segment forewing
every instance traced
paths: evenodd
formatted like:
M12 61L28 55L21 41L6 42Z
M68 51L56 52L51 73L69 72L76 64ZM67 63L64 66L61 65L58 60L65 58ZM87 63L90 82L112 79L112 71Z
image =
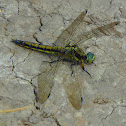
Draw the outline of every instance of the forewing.
M78 26L82 21L83 23L84 16L86 15L87 11L87 10L83 11L73 22L73 23L60 34L55 42L55 45L59 46L64 47L68 44L69 44L70 41L74 35L75 32Z
M52 63L52 64L45 62L47 63L42 62L44 63L42 64L40 69L41 71L41 73L38 77L38 99L40 103L44 103L47 99L49 96L51 92L51 90L54 84L54 78L58 63L59 62Z
M63 70L66 72L63 74L63 82L65 90L68 96L70 102L74 108L78 110L79 109L81 108L82 104L82 83L79 83L78 77L76 71L77 73L77 69L75 70L74 68L74 72L71 76L72 71L69 65L66 65ZM77 68L76 65L75 68Z
M96 28L91 30L91 31L84 32L76 37L77 38L73 38L75 39L71 41L73 41L72 45L76 45L80 44L80 43L92 38L93 37L98 37L104 35L108 35L112 33L110 32L113 32L117 35L119 36L120 33L114 29L114 26L119 24L119 22L113 22L111 23L110 23L106 25L99 27Z

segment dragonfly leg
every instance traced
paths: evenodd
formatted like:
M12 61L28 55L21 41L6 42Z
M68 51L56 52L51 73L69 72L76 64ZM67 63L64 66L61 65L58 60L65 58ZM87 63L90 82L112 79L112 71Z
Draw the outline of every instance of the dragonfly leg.
M57 44L53 43L52 42L53 46L57 46L55 45Z
M74 65L72 63L70 66L72 73L71 71L71 76L72 76L74 71L73 70L72 66Z
M62 60L61 57L58 57L58 59L51 61L42 61L44 62L53 63L58 62Z
M91 74L87 71L85 69L83 64L82 68L87 74L88 72L88 74L91 78Z
M61 60L57 59L59 60L49 61L44 61L42 62L52 63L59 62Z
M71 77L73 75L74 71L72 67L73 65L77 65L77 63L72 63L70 66L72 72L71 73Z

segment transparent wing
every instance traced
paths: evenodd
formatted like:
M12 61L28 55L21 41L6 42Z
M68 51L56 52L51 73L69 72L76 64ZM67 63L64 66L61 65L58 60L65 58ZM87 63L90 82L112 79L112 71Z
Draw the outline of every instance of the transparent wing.
M46 63L43 62L40 69L41 71L41 73L38 77L38 99L40 103L44 103L48 98L51 92L51 90L54 84L54 78L56 71L58 63L59 62L53 63L51 64L46 62Z
M78 110L79 109L81 108L82 104L82 89L83 89L79 79L78 80L77 70L77 66L75 66L74 72L71 76L72 71L71 70L70 65L66 64L68 65L64 65L64 67L62 66L63 71L62 72L63 82L65 90L68 96L70 102L74 108Z
M92 38L92 37L96 37L104 35L108 35L112 32L113 32L117 35L120 36L120 33L114 29L114 26L118 24L119 24L118 20L117 22L113 22L103 26L90 30L92 31L84 32L76 37L76 38L73 39L75 40L70 40L73 42L72 45L76 45L80 44L80 43Z
M77 45L81 43L83 40L83 42L87 40L93 38L91 37L96 37L104 35L108 35L112 32L116 33L116 35L120 36L120 33L114 29L114 26L120 23L117 21L118 22L113 22L103 26L99 27L96 28L91 30L91 31L84 32L79 35L75 38L72 37L74 36L77 29L80 24L84 22L84 18L87 12L87 10L84 11L73 21L73 23L60 34L55 42L55 45L59 46L64 47L68 44L72 45L70 46L75 45Z
M62 64L61 70L62 68L62 71L60 71L60 74L62 74L64 87L67 94L70 102L73 106L76 109L80 109L82 105L82 96L81 91L82 87L80 82L79 84L79 81L77 77L76 70L77 72L76 65L74 71L74 75L71 76L71 72L72 72L69 65L67 64L69 63L63 64L61 63L63 62L61 61L60 63L58 62L55 63L50 65L49 63L43 64L42 65L40 69L42 69L42 73L38 76L38 99L40 103L44 103L48 98L51 92L52 88L54 84L54 77L57 69L59 65L61 65Z
M73 23L60 34L55 42L55 45L59 46L64 47L68 44L69 44L69 42L72 38L73 37L76 30L78 26L82 21L83 23L83 20L87 12L87 10L83 11L73 22Z

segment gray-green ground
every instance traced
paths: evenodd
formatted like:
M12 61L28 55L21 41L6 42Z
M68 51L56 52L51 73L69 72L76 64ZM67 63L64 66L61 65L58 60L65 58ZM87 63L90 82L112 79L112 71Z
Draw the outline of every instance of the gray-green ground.
M0 0L0 126L72 126L126 126L126 0L78 0L45 0ZM96 55L95 65L85 65L86 70L88 70L92 76L91 79L87 73L83 73L84 77L81 75L83 82L83 102L81 110L75 110L70 103L65 92L63 85L62 75L59 70L54 79L55 83L50 96L48 100L42 105L37 103L36 100L35 92L37 88L37 78L40 71L40 66L43 60L46 62L47 56L43 55L40 53L16 46L13 42L9 42L13 39L17 39L36 42L37 41L43 42L43 44L49 45L54 42L56 38L61 32L65 28L85 9L88 9L88 15L92 14L94 25L100 26L106 23L114 21L120 21L119 25L114 28L122 34L119 36L112 35L93 38L83 43L88 46L87 51L91 51ZM81 74L81 67L77 66Z

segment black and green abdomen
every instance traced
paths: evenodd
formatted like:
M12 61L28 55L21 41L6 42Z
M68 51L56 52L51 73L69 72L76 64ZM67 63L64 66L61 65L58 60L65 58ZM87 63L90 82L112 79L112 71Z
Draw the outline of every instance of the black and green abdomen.
M54 54L59 55L61 53L62 47L54 46L49 46L36 43L32 42L30 42L19 40L13 40L11 41L18 45L26 48L41 52L49 54Z

